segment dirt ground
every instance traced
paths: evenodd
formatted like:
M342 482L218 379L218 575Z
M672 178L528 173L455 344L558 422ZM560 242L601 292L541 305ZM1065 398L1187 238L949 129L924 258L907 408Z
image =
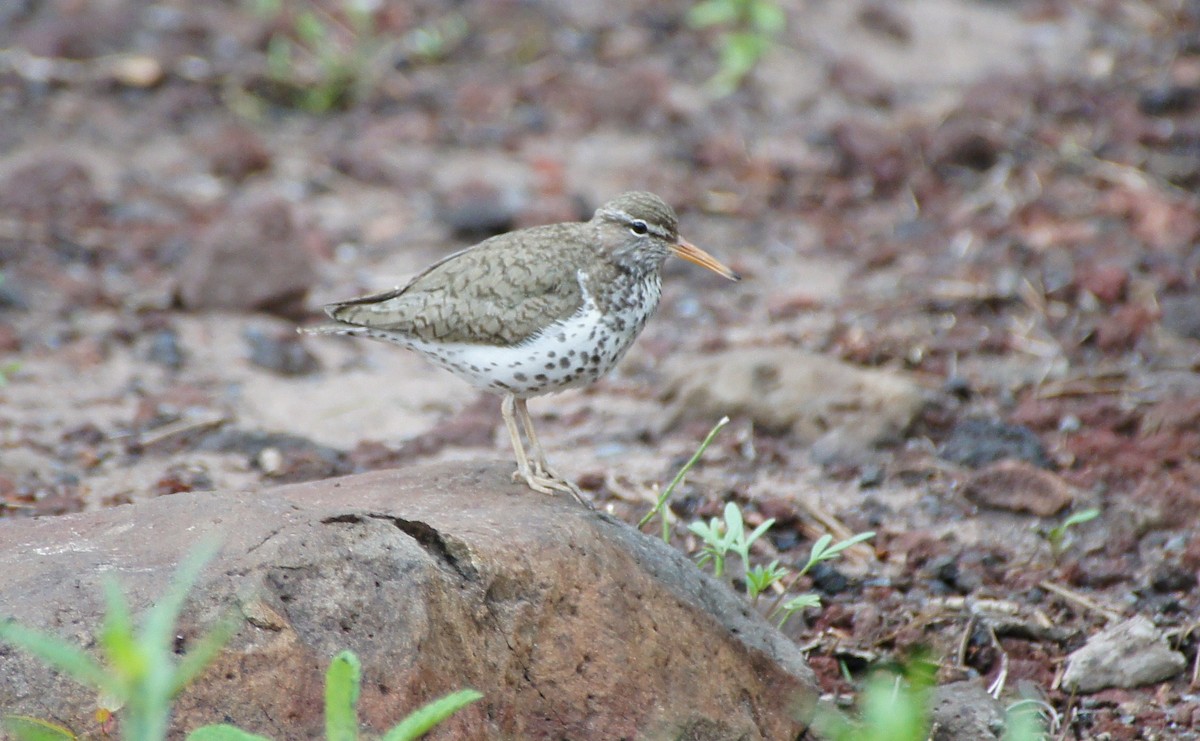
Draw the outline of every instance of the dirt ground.
M374 343L297 337L294 326L316 321L322 303L396 285L433 260L489 234L538 223L584 218L607 197L635 188L656 191L680 211L682 232L746 276L735 286L682 263L668 266L661 309L617 371L594 387L532 401L550 457L602 507L635 522L716 420L672 409L670 364L743 348L798 349L916 381L927 400L903 434L882 445L818 456L812 436L736 414L676 495L674 513L686 523L738 502L752 523L777 518L759 556L801 563L821 532L877 531L873 545L806 578L827 604L788 624L832 697L852 696L851 676L925 646L941 659L941 682L983 675L1007 702L1029 696L1054 707L1054 738L1199 739L1200 388L1200 5L1182 0L944 0L783 2L789 25L738 91L718 99L704 85L717 69L719 34L687 25L688 2L378 2L356 37L335 1L285 2L279 14L247 2L20 0L0 6L0 517L50 516L205 489L250 489L426 460L510 456L496 402L407 352ZM1104 626L1138 614L1152 620L1187 668L1151 686L1075 694L1059 685L1066 657ZM299 95L321 85L321 67L297 48L300 8L309 7L353 72L328 105ZM1048 534L1067 514L1094 507L1102 512L1052 548ZM291 38L295 54L280 76L272 39ZM676 544L694 551L697 542L679 526Z

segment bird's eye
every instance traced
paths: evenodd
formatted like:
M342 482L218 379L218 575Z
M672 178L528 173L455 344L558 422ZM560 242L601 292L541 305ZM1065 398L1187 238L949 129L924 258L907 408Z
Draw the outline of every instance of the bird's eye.
M645 221L639 220L635 220L630 223L630 228L633 234L640 236L645 236L648 232L648 226Z

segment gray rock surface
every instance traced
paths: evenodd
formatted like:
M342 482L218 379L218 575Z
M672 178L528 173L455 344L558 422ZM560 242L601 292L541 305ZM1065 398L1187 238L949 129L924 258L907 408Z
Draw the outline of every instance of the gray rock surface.
M1069 656L1061 684L1065 690L1083 693L1095 692L1108 688L1132 688L1167 680L1184 670L1187 664L1185 656L1169 647L1154 624L1144 616L1135 617L1107 628L1089 639L1087 643Z
M116 575L136 610L143 610L162 592L182 554L203 538L220 536L224 546L189 599L177 634L184 649L224 612L238 609L247 620L221 657L179 698L173 724L180 733L211 722L228 722L280 739L322 738L323 672L330 658L344 648L357 652L365 665L360 715L365 727L380 733L422 703L455 689L474 686L486 698L460 713L429 737L464 739L635 738L770 739L797 738L816 698L815 682L798 649L723 586L695 568L684 555L610 517L510 484L510 464L452 463L306 483L254 493L193 493L164 497L147 503L49 519L0 521L0 615L41 627L95 649L93 636L101 621L103 578ZM0 709L55 720L79 732L93 732L96 695L10 647L0 647Z

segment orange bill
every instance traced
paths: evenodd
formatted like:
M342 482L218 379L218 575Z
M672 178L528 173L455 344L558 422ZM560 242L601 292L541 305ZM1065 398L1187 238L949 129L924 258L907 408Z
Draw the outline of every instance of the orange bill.
M723 264L711 255L681 237L678 244L672 246L671 250L673 254L695 264L713 271L731 280L740 281L740 275Z

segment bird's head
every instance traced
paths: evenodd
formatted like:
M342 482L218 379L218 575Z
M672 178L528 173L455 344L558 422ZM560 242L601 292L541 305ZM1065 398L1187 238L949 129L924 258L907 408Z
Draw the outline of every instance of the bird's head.
M732 280L739 280L740 276L706 252L678 235L678 221L674 210L659 197L649 192L633 191L623 194L607 202L597 210L591 220L599 232L601 247L619 265L629 270L641 273L657 272L668 255L674 255L718 273Z

